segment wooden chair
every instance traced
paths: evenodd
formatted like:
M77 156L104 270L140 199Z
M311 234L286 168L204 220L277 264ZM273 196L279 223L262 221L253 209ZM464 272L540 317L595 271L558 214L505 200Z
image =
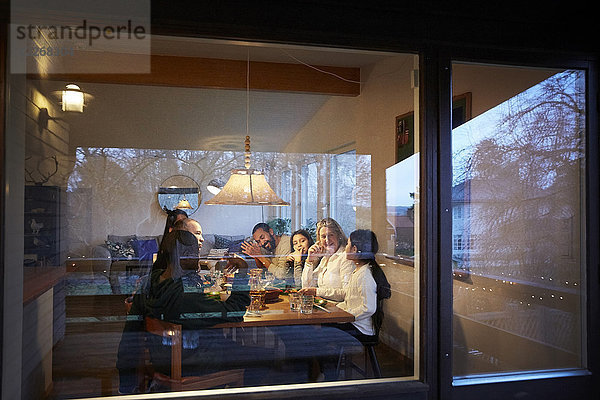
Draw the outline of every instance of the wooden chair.
M149 317L145 317L145 329L148 333L169 339L171 350L171 377L155 371L151 371L151 378L160 385L174 391L189 390L199 390L222 386L229 387L241 387L244 383L244 369L229 370L198 376L188 376L182 377L182 330L181 325L175 324Z

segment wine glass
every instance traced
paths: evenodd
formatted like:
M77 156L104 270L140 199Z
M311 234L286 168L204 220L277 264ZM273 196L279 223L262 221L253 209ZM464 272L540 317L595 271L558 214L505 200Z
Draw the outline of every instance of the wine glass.
M274 281L274 277L273 273L267 272L266 271L264 277L261 277L261 284L262 288L266 290L273 282Z

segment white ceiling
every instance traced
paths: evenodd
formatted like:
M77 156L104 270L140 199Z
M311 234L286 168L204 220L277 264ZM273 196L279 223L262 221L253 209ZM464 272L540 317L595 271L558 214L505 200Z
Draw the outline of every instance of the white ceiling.
M246 92L238 90L201 89L152 86L99 84L82 84L82 89L95 96L83 114L68 113L65 118L71 126L71 143L77 146L215 150L228 150L243 151L246 132ZM330 96L292 93L250 91L249 96L248 134L252 137L252 148L256 151L281 151L289 141L314 115Z
M351 67L363 67L374 64L392 55L398 55L393 53L324 48L320 47L302 46L219 40L179 37L153 36L151 43L152 54L165 55L243 60L271 62L286 63L300 63L313 65Z
M84 91L95 96L82 115L70 114L63 116L71 126L71 143L76 146L225 150L243 151L243 143L246 131L247 94L245 90L229 90L87 83L73 82L79 84ZM152 37L152 54L232 59L278 62L365 68L393 55L389 53L371 52L360 52L344 50L234 42L186 38ZM250 91L248 97L248 132L252 138L252 150L257 151L281 151L291 139L315 114L331 96L323 95L278 92ZM62 89L67 82L49 81L38 81L40 88L45 94Z

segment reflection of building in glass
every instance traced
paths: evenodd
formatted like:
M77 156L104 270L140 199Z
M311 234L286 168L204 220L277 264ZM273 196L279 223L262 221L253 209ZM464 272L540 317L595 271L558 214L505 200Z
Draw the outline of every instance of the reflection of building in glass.
M580 364L581 344L581 308L580 287L585 278L581 275L580 226L582 219L581 159L583 155L581 126L584 109L577 82L582 77L570 70L552 76L474 119L453 131L454 184L452 188L452 257L454 284L453 290L455 354L455 375L512 370L543 369L572 367ZM500 351L493 341L492 337L513 345ZM515 348L528 349L522 353Z
M387 221L393 226L395 235L394 248L394 255L414 256L414 207L409 207L398 206L396 207L387 207Z

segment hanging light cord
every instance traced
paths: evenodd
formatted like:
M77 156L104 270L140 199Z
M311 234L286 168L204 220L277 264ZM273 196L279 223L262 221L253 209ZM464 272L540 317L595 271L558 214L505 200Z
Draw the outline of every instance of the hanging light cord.
M246 84L247 88L246 93L246 136L250 135L249 134L249 87L250 75L249 77L250 69L250 62L249 49L247 52L247 69Z
M364 82L348 79L343 77L339 75L332 72L326 71L324 70L309 64L299 59L292 55L288 52L282 49L281 51L289 57L293 59L299 63L315 70L319 72L333 76L338 79L351 83L361 84Z
M250 63L249 48L247 54L247 69L246 84L247 88L246 93L246 129L245 152L245 165L246 169L250 169L250 147L249 124L249 97L250 67ZM249 174L249 182L251 201L254 202L253 188L252 181L252 174Z

